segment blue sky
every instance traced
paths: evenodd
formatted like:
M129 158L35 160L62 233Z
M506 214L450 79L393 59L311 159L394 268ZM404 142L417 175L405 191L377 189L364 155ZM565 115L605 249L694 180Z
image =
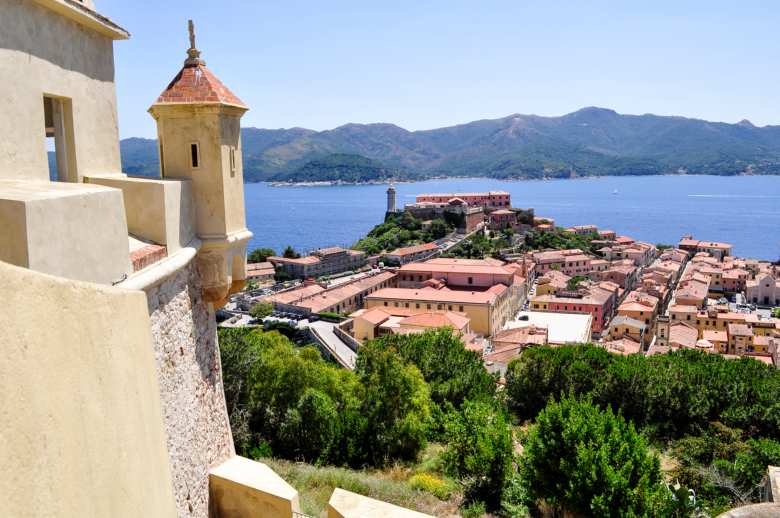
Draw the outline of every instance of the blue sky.
M349 122L391 122L411 130L432 128L518 113L561 115L586 106L610 107L621 113L675 115L730 122L747 118L757 125L780 124L780 39L775 36L780 22L780 2L664 1L538 1L380 1L119 0L97 0L98 9L131 32L132 39L115 43L121 137L155 135L154 124L146 110L180 68L188 45L186 19L194 18L199 48L210 69L250 107L242 125L269 128L301 126L322 131Z

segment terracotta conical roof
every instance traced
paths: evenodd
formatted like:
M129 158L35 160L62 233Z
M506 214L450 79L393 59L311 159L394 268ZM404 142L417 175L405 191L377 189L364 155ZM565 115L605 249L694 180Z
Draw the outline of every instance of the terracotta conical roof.
M187 51L188 58L184 61L184 66L158 98L155 104L187 104L202 103L230 105L248 109L246 105L221 82L211 71L206 68L206 63L200 57L200 51L196 48L194 26L191 19L188 23L190 47Z
M185 65L158 98L155 104L168 103L188 104L193 103L213 103L231 105L246 108L248 107L234 94L202 63Z

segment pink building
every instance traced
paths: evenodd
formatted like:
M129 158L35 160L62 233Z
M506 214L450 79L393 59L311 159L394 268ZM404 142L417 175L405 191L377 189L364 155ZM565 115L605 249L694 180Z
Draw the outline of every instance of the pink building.
M472 193L449 193L427 194L416 195L416 203L448 203L454 199L459 199L471 206L480 206L487 211L509 208L511 205L510 193L503 191L490 191L492 192Z
M489 228L492 230L503 230L508 228L515 229L518 225L516 212L506 209L499 209L490 213L489 218Z
M530 307L532 311L543 311L573 313L588 313L592 315L592 332L599 335L605 329L614 311L615 299L614 292L598 287L593 287L583 293L572 293L568 296L554 295L544 295L535 297L531 300Z
M430 281L438 281L451 286L485 288L498 284L503 284L509 286L514 283L515 270L505 267L502 262L491 259L481 260L439 258L422 262L405 264L397 271L400 288L420 288Z

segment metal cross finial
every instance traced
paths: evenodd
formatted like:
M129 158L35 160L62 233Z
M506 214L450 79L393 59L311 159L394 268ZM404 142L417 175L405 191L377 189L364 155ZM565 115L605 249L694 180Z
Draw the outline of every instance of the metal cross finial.
M190 47L192 49L196 49L195 38L194 24L192 20L190 20L192 19L188 20L188 29L189 33Z
M196 48L194 24L191 18L188 22L188 29L189 35L190 47L187 51L188 57L185 61L185 66L190 66L205 65L205 61L200 59L200 51Z

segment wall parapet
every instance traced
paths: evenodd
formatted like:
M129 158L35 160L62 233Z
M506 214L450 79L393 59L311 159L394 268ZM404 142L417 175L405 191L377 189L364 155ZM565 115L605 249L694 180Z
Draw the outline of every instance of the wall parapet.
M238 456L234 456L209 471L210 510L215 518L247 518L260 516L270 518L290 518L301 515L298 492L271 469L267 465Z

